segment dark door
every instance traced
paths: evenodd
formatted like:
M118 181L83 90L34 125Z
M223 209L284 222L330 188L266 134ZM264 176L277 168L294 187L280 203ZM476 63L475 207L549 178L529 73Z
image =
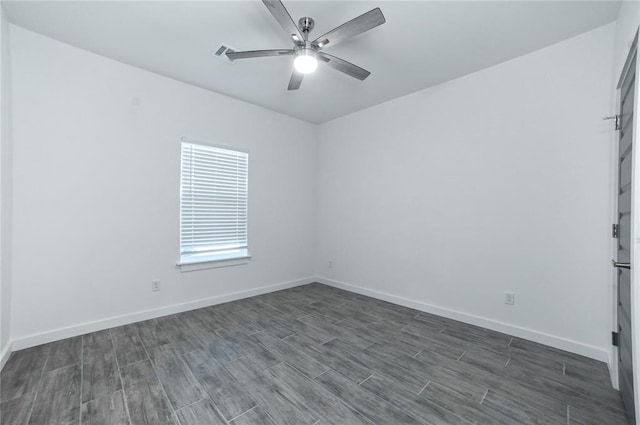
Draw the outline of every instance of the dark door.
M632 173L632 137L634 114L634 103L636 68L636 55L637 49L635 45L625 65L625 71L621 78L620 88L619 131L618 170L619 174L618 185L618 228L617 261L616 265L618 285L618 305L617 310L618 332L618 368L620 392L631 424L635 424L635 415L633 381L632 355L631 288L630 270L631 264L631 205Z

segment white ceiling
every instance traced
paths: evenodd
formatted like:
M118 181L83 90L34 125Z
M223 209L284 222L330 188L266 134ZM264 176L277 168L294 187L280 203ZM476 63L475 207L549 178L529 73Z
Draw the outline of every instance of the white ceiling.
M614 21L620 5L618 1L284 1L295 21L301 16L312 16L317 24L311 35L318 36L350 19L375 7L381 8L387 20L385 24L349 41L326 49L328 53L341 57L371 71L373 75L361 82L320 64L318 71L306 77L299 91L286 91L293 63L291 57L249 59L228 63L211 55L222 42L238 50L291 48L291 41L260 1L113 1L109 2L81 1L2 1L5 11L13 23L78 47L160 74L315 123L321 123L374 105L493 65L544 47Z

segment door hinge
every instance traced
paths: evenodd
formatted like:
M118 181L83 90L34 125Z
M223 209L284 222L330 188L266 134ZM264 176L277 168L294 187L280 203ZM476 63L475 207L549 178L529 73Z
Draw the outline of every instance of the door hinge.
M612 237L614 238L618 238L619 236L619 225L617 224L613 224L612 227Z
M603 120L614 120L615 128L615 130L620 130L621 128L621 116L617 114L617 115L608 116L603 118Z
M617 332L612 332L612 345L615 346L619 346L619 333Z

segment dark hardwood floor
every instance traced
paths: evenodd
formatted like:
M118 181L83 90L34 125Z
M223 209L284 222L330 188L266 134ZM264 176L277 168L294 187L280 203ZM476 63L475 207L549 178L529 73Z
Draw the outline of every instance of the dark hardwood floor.
M618 392L612 389L606 364L542 345L319 284L309 285L102 331L14 352L0 375L0 424L12 424L154 424L208 425L291 424L421 424L442 425L495 424L585 424L610 425L627 423Z

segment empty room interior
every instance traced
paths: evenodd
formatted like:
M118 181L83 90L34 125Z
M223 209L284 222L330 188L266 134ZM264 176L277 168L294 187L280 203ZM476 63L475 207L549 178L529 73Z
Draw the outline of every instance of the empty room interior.
M456 1L353 0L349 1L55 1L0 1L0 425L518 425L635 425L640 409L640 265L640 184L636 82L640 1Z

